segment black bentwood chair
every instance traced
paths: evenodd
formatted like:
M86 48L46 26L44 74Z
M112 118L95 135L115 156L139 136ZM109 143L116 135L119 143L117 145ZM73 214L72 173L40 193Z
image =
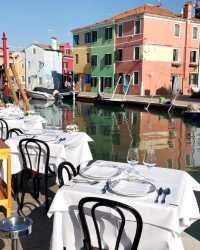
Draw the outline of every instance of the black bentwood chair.
M43 141L38 139L30 138L26 138L19 141L19 149L21 154L23 165L23 170L21 176L21 187L22 191L21 200L19 206L20 209L22 210L24 203L24 199L26 191L25 189L27 186L29 180L32 179L33 183L33 196L36 200L39 198L40 182L40 181L43 177L44 181L44 185L45 203L45 210L47 213L48 209L48 181L49 159L50 153L49 146Z
M65 161L65 162L60 163L58 167L58 171L57 173L58 175L59 187L62 187L64 184L63 173L66 172L67 174L68 180L70 180L77 175L77 172L74 166L69 162Z
M4 140L5 141L8 137L8 125L6 121L4 119L0 118L0 139Z
M24 134L22 130L18 128L11 128L13 129L9 129L8 132L8 138L12 138L12 136L13 134L18 135Z
M120 242L124 228L126 222L125 217L123 210L126 210L130 212L136 220L136 230L134 239L131 247L130 250L137 250L141 236L143 226L143 222L141 217L139 213L133 208L125 204L113 200L103 199L105 198L91 197L85 197L80 200L78 205L78 209L82 228L84 236L84 240L83 241L84 245L83 249L86 250L103 250L102 247L99 226L97 220L96 209L102 207L106 207L110 208L114 210L118 213L121 223L120 223L115 246L114 250L118 250ZM87 203L95 203L90 207L91 214L95 228L96 233L98 241L98 248L94 247L92 247L90 234L87 221L86 220L86 215L84 211L84 207L85 209Z

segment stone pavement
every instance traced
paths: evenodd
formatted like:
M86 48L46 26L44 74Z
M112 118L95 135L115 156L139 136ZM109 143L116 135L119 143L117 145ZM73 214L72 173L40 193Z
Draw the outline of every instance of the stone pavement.
M18 250L49 250L51 235L52 230L53 220L48 218L45 213L43 206L38 206L34 199L28 194L26 194L25 198L25 206L23 210L23 214L27 216L33 220L32 234L19 240ZM183 239L185 250L200 250L200 242L189 235L183 232ZM11 250L11 243L9 239L0 239L0 250L2 249L7 250ZM17 203L13 201L13 215L17 215ZM57 186L55 185L51 188L52 194L56 192ZM44 201L44 197L41 195L40 200L41 202ZM4 218L3 213L0 213L0 219ZM153 250L159 250L158 248Z

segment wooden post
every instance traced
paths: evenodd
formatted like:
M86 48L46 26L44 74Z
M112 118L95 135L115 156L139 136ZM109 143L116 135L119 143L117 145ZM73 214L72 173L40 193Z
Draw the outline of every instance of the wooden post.
M13 86L11 78L9 73L9 69L7 68L5 68L5 72L7 80L9 84L10 89L11 87L12 93L12 97L14 101L15 105L19 106L19 101L17 96L16 93L14 86Z
M30 110L29 103L29 101L25 92L21 84L21 82L18 75L14 64L12 64L14 63L10 64L11 69L14 76L16 80L17 85L19 89L20 94L21 93L25 106L25 111L26 111Z

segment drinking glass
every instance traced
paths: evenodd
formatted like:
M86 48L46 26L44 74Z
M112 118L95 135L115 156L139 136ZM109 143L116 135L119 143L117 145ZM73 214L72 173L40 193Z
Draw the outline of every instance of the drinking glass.
M156 166L156 157L155 150L151 148L152 149L147 149L147 150L144 157L143 164L147 166L148 167L152 167Z
M127 162L128 162L130 167L133 169L135 168L133 167L137 164L138 164L139 159L139 155L138 148L129 148L127 155ZM129 169L128 172L129 174L131 171L131 169Z

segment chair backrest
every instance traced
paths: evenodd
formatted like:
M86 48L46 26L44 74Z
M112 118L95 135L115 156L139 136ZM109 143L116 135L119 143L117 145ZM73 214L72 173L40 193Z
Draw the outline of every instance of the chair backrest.
M15 134L17 135L24 134L23 131L18 128L11 128L13 129L9 129L8 132L8 138L12 138L12 135Z
M59 185L61 188L64 184L64 180L63 176L64 170L67 174L68 180L70 180L77 175L77 172L74 166L69 162L65 161L65 162L60 163L58 167L58 173L57 171L58 177Z
M43 141L38 139L32 138L26 138L19 141L19 147L23 163L23 167L27 169L31 169L33 171L38 173L41 172L48 174L49 163L49 159L50 153L49 146ZM41 168L43 168L43 172L42 170Z
M6 121L4 119L0 118L0 139L5 140L8 138L8 125Z
M133 219L136 220L136 230L132 245L130 249L131 250L136 250L138 247L142 231L143 225L142 217L140 215L135 209L125 204L113 200L103 199L105 198L91 197L85 197L80 200L78 205L78 209L82 228L84 236L84 249L91 250L92 250L91 239L89 229L84 210L89 203L93 203L93 205L90 204L91 217L92 217L95 228L97 238L98 242L98 246L99 250L102 250L102 246L99 227L97 222L96 213L96 209L101 207L107 207L113 209L119 216L121 222L119 227L118 232L116 239L115 250L118 250L120 242L125 225L126 221L124 213L125 209L126 210L133 215Z

